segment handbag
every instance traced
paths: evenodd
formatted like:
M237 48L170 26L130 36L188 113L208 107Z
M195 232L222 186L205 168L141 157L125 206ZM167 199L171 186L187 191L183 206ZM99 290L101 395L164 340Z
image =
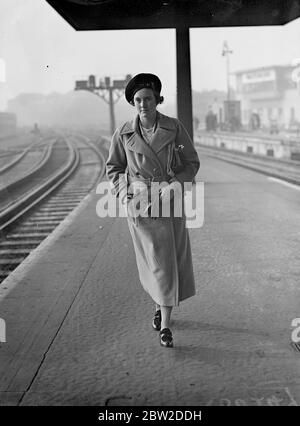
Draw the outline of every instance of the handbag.
M184 167L183 156L182 152L184 148L184 146L183 145L175 146L175 140L173 143L169 145L168 161L167 168L167 173L172 177L181 171Z

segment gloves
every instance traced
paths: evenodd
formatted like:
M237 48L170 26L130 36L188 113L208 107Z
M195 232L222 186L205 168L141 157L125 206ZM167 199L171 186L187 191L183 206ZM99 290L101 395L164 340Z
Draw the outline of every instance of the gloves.
M171 183L163 187L160 192L160 198L163 204L164 203L169 201L169 199L177 198L177 197L182 195L181 186L181 185L178 180L173 180Z
M135 218L139 216L144 217L160 217L162 215L166 217L170 216L171 209L171 205L174 205L174 212L178 212L177 216L181 216L183 195L182 192L182 185L177 179L173 178L169 184L166 182L162 182L157 188L157 192L154 187L152 194L150 188L146 187L139 182L134 182L131 188L132 194L128 193L123 199L122 202L125 206L126 211L128 216ZM151 195L151 203L150 200L150 193Z
M174 203L174 212L179 208L181 209L180 212L182 211L182 200L183 196L182 191L182 185L178 180L174 179L169 184L165 183L165 185L160 189L159 193L159 197L154 197L151 201L151 216L159 216L159 208L161 204L161 207L163 216L169 216L171 208L171 200L174 200L173 205Z
M122 201L125 206L126 211L127 215L135 218L140 215L144 217L148 216L147 212L149 207L149 194L148 187L144 184L140 182L132 182L130 189L132 192L132 194L129 193Z

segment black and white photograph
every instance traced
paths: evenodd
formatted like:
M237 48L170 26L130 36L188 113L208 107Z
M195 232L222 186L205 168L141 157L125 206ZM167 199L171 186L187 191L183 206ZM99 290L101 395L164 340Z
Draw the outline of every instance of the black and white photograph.
M0 0L0 407L49 406L95 407L91 421L125 423L163 421L206 422L217 407L300 406L300 0ZM246 411L225 410L227 421L229 413L245 422Z

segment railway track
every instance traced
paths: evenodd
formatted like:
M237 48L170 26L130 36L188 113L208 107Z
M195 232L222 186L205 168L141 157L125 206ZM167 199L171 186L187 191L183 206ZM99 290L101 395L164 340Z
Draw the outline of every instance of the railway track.
M11 150L9 151L0 153L0 169L1 169L7 165L9 163L13 162L15 159L16 158L22 154L24 150ZM1 174L1 170L0 172Z
M30 177L35 171L41 169L50 156L53 146L52 144L45 147L41 147L40 149L30 153L32 155L24 161L21 162L17 161L15 162L20 164L14 164L8 163L6 169L6 166L0 169L0 210L1 208L1 201L5 203L5 193L8 194L13 191L13 186L21 186L22 182L26 176ZM22 153L21 155L23 159L27 153ZM19 160L17 157L15 160ZM14 161L11 163L15 163Z
M24 207L21 211L15 211L16 215L13 220L9 220L1 223L1 215L0 218L0 229L2 232L2 238L0 238L0 282L4 280L28 255L33 249L37 247L82 200L95 186L98 181L102 178L105 170L105 161L104 154L101 150L99 143L92 143L88 138L83 135L69 135L64 138L66 142L76 155L76 160L72 167L57 180L43 189L39 188L39 194L34 199L33 203Z
M19 153L15 153L11 161L7 161L7 159L1 167L0 170L0 175L5 175L0 177L3 179L7 173L10 169L14 168L15 170L15 166L19 163L25 164L27 163L28 164L32 163L32 159L29 157L33 157L33 155L37 156L38 152L35 148L34 150L32 145L30 146L25 148L21 151ZM28 161L24 161L25 157L27 157L26 160Z
M55 137L54 131L46 130L41 134L37 135L33 134L24 134L20 136L13 138L9 141L5 140L0 140L0 174L1 175L7 170L13 167L19 162L23 161L24 157L26 157L29 153L33 153L38 151L42 149L44 144L48 144L49 140ZM0 180L3 177L0 176Z
M69 172L74 170L78 164L79 160L79 155L75 147L68 142L59 139L46 148L44 157L28 172L24 175L11 182L5 187L0 188L0 195L2 200L0 203L0 231L5 229L29 209L35 205L38 201L46 196L48 190L52 191L54 183L61 182L67 177Z

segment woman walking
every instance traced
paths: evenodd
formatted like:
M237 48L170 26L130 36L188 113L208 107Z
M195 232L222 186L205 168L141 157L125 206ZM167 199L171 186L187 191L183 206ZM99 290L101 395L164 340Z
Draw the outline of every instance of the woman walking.
M107 177L111 181L115 193L127 207L128 215L128 224L134 246L139 277L143 287L155 302L155 313L151 324L155 330L160 331L160 344L165 347L173 347L173 339L170 323L172 308L179 305L179 302L196 294L190 244L184 212L178 217L174 213L175 198L179 196L182 204L184 192L178 190L187 182L192 182L200 166L200 162L192 141L180 121L162 114L157 109L157 105L162 103L161 88L161 81L156 75L143 73L137 75L128 82L125 91L126 100L136 108L137 114L133 121L129 121L116 130L113 136L106 166ZM137 195L141 201L141 194L145 194L149 202L146 214L130 214L138 204L135 203ZM161 184L158 203L159 215L152 212L156 201L151 199L153 193L149 190L154 183ZM170 201L171 195L171 212L168 216L161 214L162 206ZM178 168L174 167L176 159Z

